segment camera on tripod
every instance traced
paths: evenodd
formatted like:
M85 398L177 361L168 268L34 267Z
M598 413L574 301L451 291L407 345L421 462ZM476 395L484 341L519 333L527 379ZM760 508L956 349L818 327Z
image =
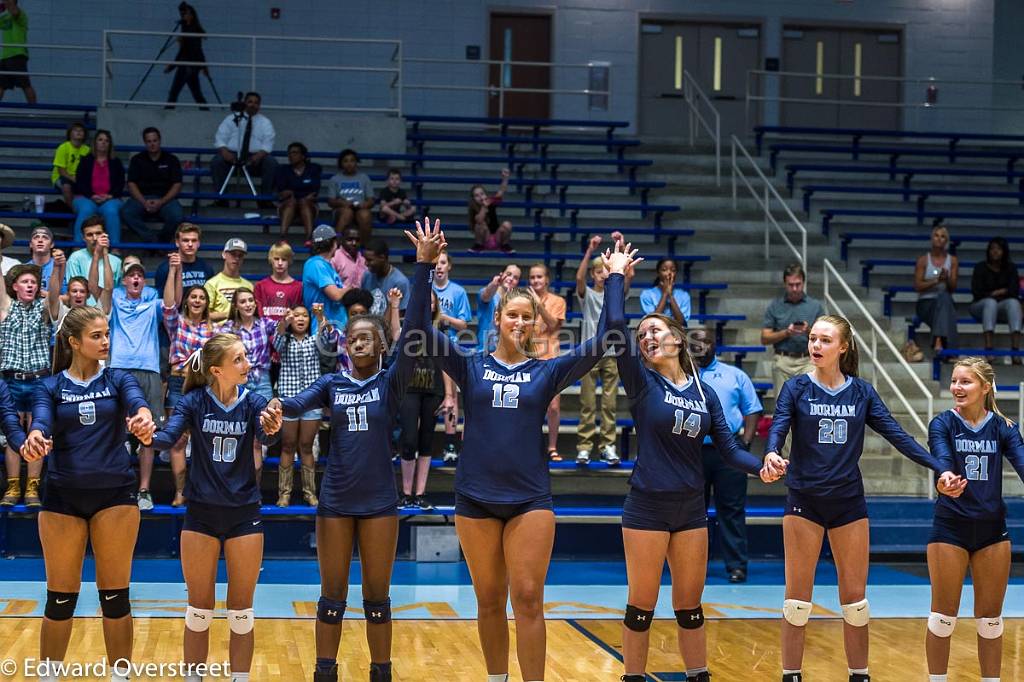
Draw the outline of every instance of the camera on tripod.
M258 196L254 184L247 168L250 150L249 148L253 121L251 116L247 116L246 109L245 95L240 91L236 95L236 100L230 103L230 109L233 115L234 124L239 128L245 120L245 129L242 137L242 141L234 162L217 193L223 196L235 172L239 172L245 180L253 196Z
M243 91L237 91L236 100L230 103L230 109L234 114L239 115L244 114L246 107Z

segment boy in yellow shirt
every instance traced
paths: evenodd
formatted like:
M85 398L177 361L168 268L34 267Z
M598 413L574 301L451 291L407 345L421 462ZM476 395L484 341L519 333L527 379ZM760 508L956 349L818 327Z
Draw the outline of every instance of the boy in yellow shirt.
M90 154L90 149L86 142L87 132L85 127L82 123L76 122L70 125L66 134L66 141L57 147L54 158L51 181L57 189L61 191L65 202L69 208L73 205L75 176L81 159Z

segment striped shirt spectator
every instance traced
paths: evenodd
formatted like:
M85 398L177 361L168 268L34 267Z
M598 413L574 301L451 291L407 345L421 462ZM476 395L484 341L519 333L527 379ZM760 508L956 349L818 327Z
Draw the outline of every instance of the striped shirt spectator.
M207 320L202 320L196 323L181 315L177 307L163 307L163 319L164 325L170 339L170 353L169 358L171 369L178 372L183 372L185 368L185 362L195 351L203 346L216 332L215 325Z

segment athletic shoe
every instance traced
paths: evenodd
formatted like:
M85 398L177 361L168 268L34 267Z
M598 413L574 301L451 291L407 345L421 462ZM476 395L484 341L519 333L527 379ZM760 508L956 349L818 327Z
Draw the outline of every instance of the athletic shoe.
M399 508L407 509L415 507L415 500L413 496L407 494L403 494L400 499L399 504Z
M457 463L459 457L459 453L454 444L450 443L445 446L443 453L443 463L453 465Z
M584 466L590 463L590 450L579 450L577 454L576 460L576 464Z
M745 570L741 569L734 569L729 572L728 579L730 583L745 583L747 580L747 575Z
M611 445L605 447L602 453L602 459L610 466L616 466L620 464L621 460L617 453L615 445Z
M504 254L509 255L515 254L516 252L515 248L510 244L506 243L501 245L500 249Z
M548 454L549 458L551 462L562 462L563 459L556 449L549 449Z
M849 678L849 682L870 682L870 678L869 675L856 673L850 673Z
M138 506L141 511L147 511L152 510L154 506L151 495L148 489L140 489L138 495Z
M481 253L485 250L483 245L474 243L468 250L470 253L477 254Z
M782 682L802 682L802 673L799 672L795 673L786 674L782 676Z
M435 508L423 495L419 495L414 498L413 502L414 506L425 512L433 512Z

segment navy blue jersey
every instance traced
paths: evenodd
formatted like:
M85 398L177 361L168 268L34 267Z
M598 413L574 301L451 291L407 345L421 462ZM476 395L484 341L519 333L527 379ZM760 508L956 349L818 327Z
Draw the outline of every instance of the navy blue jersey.
M410 289L410 299L400 338L393 354L394 360L381 371L362 381L345 372L324 375L298 395L281 401L284 417L297 417L312 409L325 408L331 413L331 449L319 495L320 503L334 512L347 515L373 515L395 508L398 501L391 447L392 432L399 406L412 377L421 343L415 351L410 347L417 336L422 341L424 327L429 319L431 264L418 263Z
M26 436L19 419L17 410L7 384L0 378L0 425L7 439L9 445L15 452L19 451L25 440Z
M133 484L136 479L125 443L128 437L126 418L134 415L142 408L148 408L144 395L135 378L124 370L105 368L87 381L77 381L65 371L39 381L33 393L32 429L38 429L45 437L53 439L53 447L48 460L47 479L55 484L75 488L107 488Z
M780 452L788 433L792 430L793 440L787 477L788 487L815 495L846 495L863 494L862 479L858 464L862 452L866 424L890 442L898 451L920 465L941 473L940 463L906 433L892 416L872 385L857 377L850 377L837 389L829 389L821 385L809 373L786 380L778 397L766 452Z
M929 428L929 447L945 469L961 476L967 480L966 490L956 499L943 495L938 496L935 513L941 516L958 516L982 520L1003 519L1006 514L1006 507L1002 497L1002 479L1003 459L1008 460L1019 476L1024 480L1024 441L1017 426L990 412L980 425L972 428L956 410L947 410L934 417Z
M464 440L457 466L455 487L458 493L477 501L498 504L520 504L550 495L550 479L542 429L548 405L554 397L593 368L607 350L606 313L602 312L596 336L575 347L566 354L550 360L529 359L514 365L506 365L487 352L464 353L458 346L450 343L446 335L431 329L436 353L444 371L458 384L464 397ZM605 291L607 306L622 305L623 279L621 275L612 275L607 281Z
M158 450L169 450L187 430L191 435L191 465L184 494L188 500L216 506L238 507L262 501L257 481L254 457L254 437L267 446L277 440L277 435L269 436L264 432L259 417L269 401L240 387L238 397L230 406L225 406L208 387L192 389L178 401L164 428L154 434L153 447Z

